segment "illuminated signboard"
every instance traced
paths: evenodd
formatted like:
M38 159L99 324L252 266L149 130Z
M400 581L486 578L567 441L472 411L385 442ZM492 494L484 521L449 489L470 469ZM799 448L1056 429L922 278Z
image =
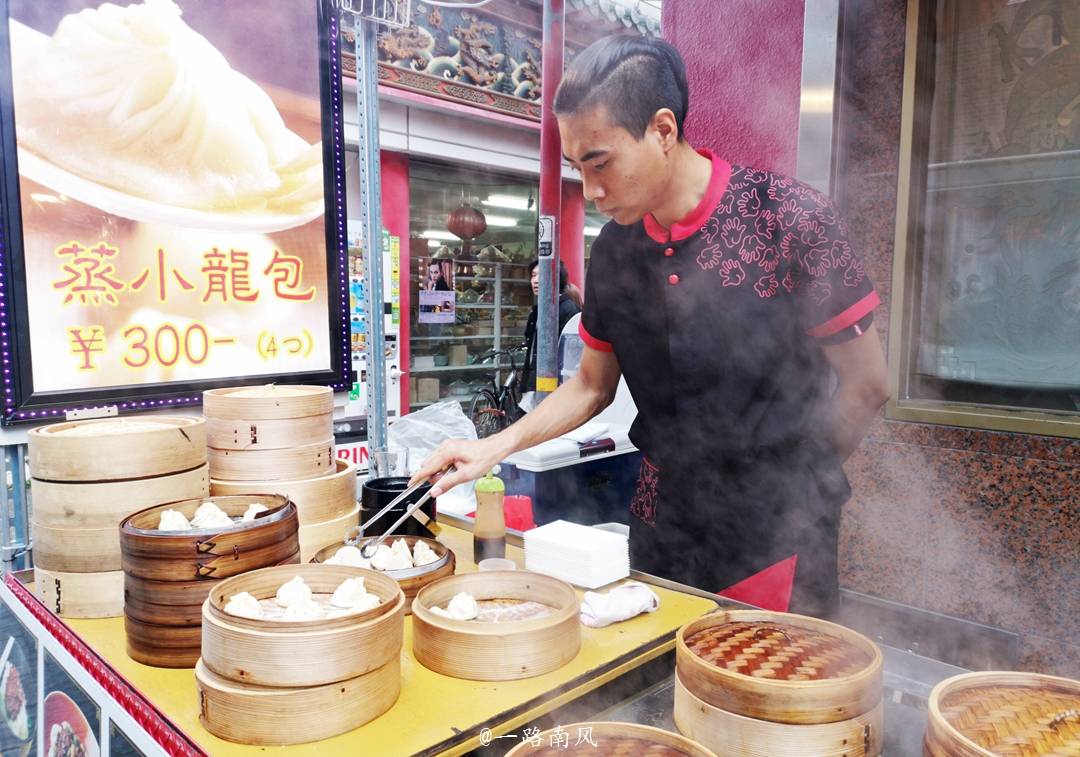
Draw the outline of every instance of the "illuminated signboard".
M254 382L323 383L345 388L350 380L338 21L324 0L267 3L263 0L122 0L114 4L88 0L0 0L0 62L0 116L3 180L0 190L3 260L0 312L4 422L47 419L77 408L116 406L123 410L196 402L205 388Z

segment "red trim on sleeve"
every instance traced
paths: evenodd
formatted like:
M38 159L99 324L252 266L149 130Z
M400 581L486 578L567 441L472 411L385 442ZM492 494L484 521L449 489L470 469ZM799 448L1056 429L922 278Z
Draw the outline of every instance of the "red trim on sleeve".
M593 337L586 329L583 321L579 321L579 335L587 346L595 350L603 352L613 352L613 347L611 343Z
M712 161L712 170L709 184L701 201L688 215L678 221L669 229L662 226L651 213L644 215L643 222L645 231L655 241L661 243L686 239L696 233L712 213L723 197L727 189L731 174L731 165L705 148L697 152Z
M831 336L858 322L880 304L880 297L876 291L871 291L870 293L835 317L826 322L807 331L808 335L819 338Z

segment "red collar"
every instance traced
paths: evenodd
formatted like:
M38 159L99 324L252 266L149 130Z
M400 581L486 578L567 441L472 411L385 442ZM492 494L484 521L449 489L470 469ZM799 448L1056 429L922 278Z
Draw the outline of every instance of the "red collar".
M730 164L716 156L708 149L702 149L697 152L712 161L712 171L710 181L702 200L691 212L677 222L669 229L662 226L651 213L644 215L643 222L645 230L652 239L659 243L684 240L698 231L720 202L727 189L731 173Z

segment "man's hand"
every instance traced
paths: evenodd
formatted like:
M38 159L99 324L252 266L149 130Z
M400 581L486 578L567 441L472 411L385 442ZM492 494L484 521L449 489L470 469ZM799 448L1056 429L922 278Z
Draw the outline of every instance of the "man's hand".
M432 496L437 497L459 484L484 476L497 464L513 453L559 436L578 427L606 407L614 397L621 373L614 354L585 347L578 373L555 391L524 417L496 435L477 441L455 440L444 442L424 463L420 471L411 477L410 484L430 479L453 465L456 471L437 480L432 490Z
M458 485L482 477L488 473L500 462L513 452L498 435L480 440L447 440L430 456L425 460L421 469L411 477L410 484L429 479L435 480L431 495L436 498ZM454 472L434 478L451 466L455 468Z

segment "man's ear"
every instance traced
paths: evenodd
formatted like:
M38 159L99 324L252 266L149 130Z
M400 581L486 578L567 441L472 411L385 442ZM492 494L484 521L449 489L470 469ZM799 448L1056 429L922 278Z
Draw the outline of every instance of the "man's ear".
M650 128L656 135L664 152L668 152L676 146L679 140L679 130L674 113L669 108L662 108L655 113L650 123Z

